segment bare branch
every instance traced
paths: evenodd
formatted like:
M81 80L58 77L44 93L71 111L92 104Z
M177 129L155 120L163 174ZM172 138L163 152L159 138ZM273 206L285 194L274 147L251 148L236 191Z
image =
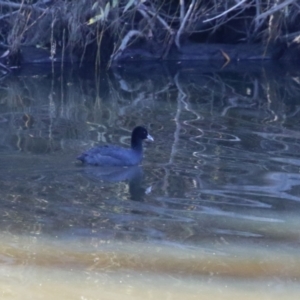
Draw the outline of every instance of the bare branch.
M256 19L257 20L268 17L270 15L271 15L277 11L285 7L290 4L291 4L296 1L294 0L286 0L286 1L278 5L276 4L270 9L267 11L257 16Z
M177 32L175 39L175 43L178 49L180 49L180 37L187 21L191 14L195 4L195 0L192 0L192 1L186 14L184 18L181 23L179 30Z
M182 23L184 19L185 7L185 0L180 0L180 23Z
M157 18L158 21L168 30L171 35L173 35L174 32L172 28L168 25L166 21L157 14L157 12L154 12L152 11L146 6L141 3L140 3L138 7L140 12L140 8L141 9L145 11L150 15Z
M209 22L213 20L217 19L227 14L231 11L242 5L242 4L246 2L246 0L241 0L241 1L227 10L220 14L212 18L204 20L203 23Z
M4 15L0 16L0 20L10 17L13 15L18 13L19 11L16 10L16 11L9 13L8 13Z
M290 34L287 34L281 37L283 38L280 39L286 39L284 40L290 41L298 37L299 35L300 37L300 31L296 32Z
M0 62L0 68L4 69L7 73L10 73L11 71L12 70L5 65Z
M27 5L22 3L20 4L4 1L0 1L0 6L4 6L18 9L23 9L21 8L29 9L33 9L33 8L40 11L44 12L46 10L42 8L36 5L37 4L31 5Z
M122 41L120 46L116 52L111 56L111 60L117 60L117 59L125 49L127 46L130 40L133 36L143 36L143 34L138 30L130 30L125 36Z

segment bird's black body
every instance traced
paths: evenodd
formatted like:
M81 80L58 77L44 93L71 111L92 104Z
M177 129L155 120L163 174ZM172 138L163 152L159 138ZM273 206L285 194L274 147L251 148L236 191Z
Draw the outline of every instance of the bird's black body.
M152 140L154 139L150 136L145 128L140 126L134 128L132 132L131 139L131 148L125 148L112 145L101 146L92 148L81 154L77 159L84 163L92 165L105 166L131 166L139 164L143 158L143 149L142 140Z

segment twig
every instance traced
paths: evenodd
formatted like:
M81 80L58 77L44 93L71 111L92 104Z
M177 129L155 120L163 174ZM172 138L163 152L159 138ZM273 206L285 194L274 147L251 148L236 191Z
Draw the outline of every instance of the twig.
M259 1L261 0L256 0L255 7L256 7L256 11L255 26L255 30L256 32L261 25L262 23L261 21L260 23L257 17L260 15L260 5Z
M11 69L6 66L0 62L0 67L4 69L9 73L11 72Z
M11 12L4 15L0 16L0 20L5 19L5 18L10 17L15 14L19 12L20 11L13 11L15 12Z
M143 36L143 34L138 30L130 30L124 37L119 48L118 49L113 55L112 53L111 60L117 60L117 59L120 55L125 49L126 48L129 41L133 36Z
M256 19L257 20L268 17L268 16L281 9L294 2L296 1L294 0L286 0L286 1L278 5L276 4L271 8L267 11L257 16Z
M287 34L286 34L280 38L281 40L284 39L289 41L292 40L297 37L300 36L300 31L298 31L293 33Z
M209 22L216 19L221 17L227 14L231 11L235 9L247 1L248 0L241 0L241 1L227 10L220 14L216 16L209 19L204 20L203 23Z
M4 6L13 8L20 9L24 8L27 9L31 9L33 8L41 11L45 11L46 10L42 8L36 5L37 4L31 5L27 5L22 3L20 4L4 1L0 1L0 6Z
M180 0L180 21L181 25L184 19L185 7L185 2L184 0Z
M148 7L141 3L140 3L138 7L139 9L143 9L145 11L150 15L157 18L158 21L168 30L171 35L175 34L174 33L173 29L168 25L166 21L157 14L157 12L155 12L151 11ZM196 0L192 0L194 1Z
M27 31L33 26L47 13L48 9L47 7L46 11L45 9L42 14L38 17L29 25L23 30L22 35L23 36L26 31ZM26 23L28 23L30 17L31 11L29 15L28 14L28 19Z
M178 49L180 49L180 37L183 30L187 21L191 14L195 4L195 0L192 0L192 1L186 14L181 24L179 29L176 34L175 41L175 43Z
M153 22L152 22L148 13L142 9L138 8L138 10L142 16L146 19L152 31L154 28Z

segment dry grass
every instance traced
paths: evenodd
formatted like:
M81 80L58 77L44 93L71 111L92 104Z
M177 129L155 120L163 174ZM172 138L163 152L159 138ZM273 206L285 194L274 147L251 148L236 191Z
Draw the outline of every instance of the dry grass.
M1 26L0 33L1 45L10 49L12 55L18 52L21 46L28 46L45 47L54 53L58 49L74 51L84 60L87 48L90 44L97 49L95 59L101 60L105 51L112 59L117 59L119 54L130 45L138 40L164 48L164 52L168 52L171 44L176 44L177 48L181 47L183 39L195 33L212 36L230 24L230 30L235 31L241 36L240 42L260 42L267 45L285 37L289 42L300 34L300 26L298 20L300 12L300 5L294 0L286 0L277 5L274 1L259 0L255 1L240 0L239 2L226 0L218 1L185 0L177 1L166 0L162 1L116 0L112 1L104 0L81 0L73 1L61 0L49 2L41 1L10 0L12 1L0 1L0 18ZM242 26L231 26L240 21L245 25ZM228 43L232 42L229 35Z

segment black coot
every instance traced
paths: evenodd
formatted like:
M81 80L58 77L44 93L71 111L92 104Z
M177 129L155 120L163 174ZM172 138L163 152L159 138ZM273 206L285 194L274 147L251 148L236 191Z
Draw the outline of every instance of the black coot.
M153 138L150 136L145 128L141 126L138 126L133 129L131 137L131 148L124 148L112 145L100 146L92 148L81 154L77 159L84 163L92 165L105 166L131 166L139 164L142 160L143 156L143 151L142 140L148 140L153 141Z

